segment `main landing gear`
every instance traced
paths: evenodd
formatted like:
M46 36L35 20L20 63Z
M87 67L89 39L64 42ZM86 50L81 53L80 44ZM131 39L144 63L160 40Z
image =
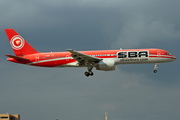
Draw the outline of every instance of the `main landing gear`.
M91 71L83 73L88 77L90 76L88 75L93 76L94 73Z
M160 63L155 63L154 69L154 73L158 72L157 71L157 67L158 69L157 65Z
M86 70L85 74L84 72L85 76L90 77L88 76L93 76L95 74L91 71L93 67L94 66L88 65L87 70L88 68L88 73Z

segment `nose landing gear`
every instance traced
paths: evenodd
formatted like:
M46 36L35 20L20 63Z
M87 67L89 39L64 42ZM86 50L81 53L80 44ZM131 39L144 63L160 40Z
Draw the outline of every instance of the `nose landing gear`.
M154 71L152 72L157 73L157 67L158 69L157 65L160 63L155 63L154 70Z

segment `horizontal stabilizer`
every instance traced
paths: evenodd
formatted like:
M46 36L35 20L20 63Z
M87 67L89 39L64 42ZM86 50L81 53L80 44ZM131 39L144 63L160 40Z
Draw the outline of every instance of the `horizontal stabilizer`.
M25 58L12 55L5 55L5 56L16 59L21 60L19 59L24 60L30 60Z

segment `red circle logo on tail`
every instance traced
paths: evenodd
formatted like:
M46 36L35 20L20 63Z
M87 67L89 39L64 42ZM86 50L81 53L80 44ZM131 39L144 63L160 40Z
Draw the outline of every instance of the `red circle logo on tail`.
M20 50L22 47L23 49L23 47L25 43L25 41L21 36L17 35L12 37L10 42L13 49L18 50Z
M15 41L14 39L14 45L16 46L20 46L21 44L21 40L20 39L16 39Z

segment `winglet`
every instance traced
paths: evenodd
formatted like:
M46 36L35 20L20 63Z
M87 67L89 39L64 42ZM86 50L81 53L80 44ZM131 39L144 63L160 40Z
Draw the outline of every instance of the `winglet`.
M71 52L75 50L72 49L67 49L67 51Z

